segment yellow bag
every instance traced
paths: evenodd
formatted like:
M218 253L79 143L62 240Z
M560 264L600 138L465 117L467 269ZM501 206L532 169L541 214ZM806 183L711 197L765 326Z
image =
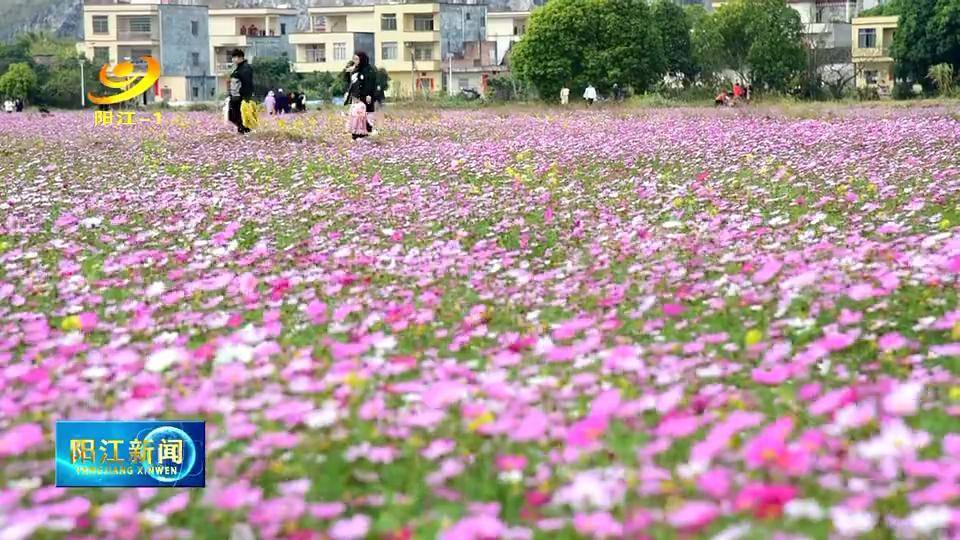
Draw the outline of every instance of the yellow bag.
M249 100L244 100L241 104L241 119L243 126L249 129L255 129L259 127L259 120L258 116L259 110L258 104Z

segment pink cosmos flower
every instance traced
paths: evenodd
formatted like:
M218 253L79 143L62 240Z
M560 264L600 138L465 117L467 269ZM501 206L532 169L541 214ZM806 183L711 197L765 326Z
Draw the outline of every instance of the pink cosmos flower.
M566 443L571 446L577 448L585 448L590 446L601 438L607 429L608 423L607 417L601 416L589 416L571 425L569 429L566 438Z
M361 514L357 514L349 518L335 522L331 527L328 532L332 540L356 540L366 537L370 528L371 520L368 516Z
M305 312L312 324L319 325L327 321L327 305L317 300L312 300L305 308Z
M703 501L688 501L682 505L679 509L672 511L667 518L667 522L673 527L684 533L694 534L700 531L710 524L720 513L719 507L714 503Z
M919 400L924 388L924 384L917 382L898 383L883 399L883 405L884 411L891 415L904 416L910 416L916 414L919 406Z
M795 498L798 492L795 487L788 485L771 485L755 483L744 486L736 498L735 505L738 510L751 510L756 518L771 519L781 517L784 505Z
M574 528L581 534L595 538L618 538L622 537L623 531L623 527L609 512L597 512L589 514L575 514L573 521Z
M527 462L527 458L522 455L499 455L496 459L496 463L498 470L503 471L523 470L526 466Z
M16 425L0 435L0 456L11 456L23 454L46 442L41 425L34 423Z

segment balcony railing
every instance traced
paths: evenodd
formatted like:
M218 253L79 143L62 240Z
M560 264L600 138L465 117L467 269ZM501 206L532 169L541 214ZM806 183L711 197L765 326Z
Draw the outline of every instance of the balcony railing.
M891 52L890 47L878 47L866 48L854 47L852 50L852 56L855 58L887 58L891 57Z
M233 62L217 62L215 65L216 73L227 73L232 72L235 66L234 66Z
M120 30L118 33L118 40L123 41L151 41L159 39L157 32L152 31L146 32L141 32L125 30Z

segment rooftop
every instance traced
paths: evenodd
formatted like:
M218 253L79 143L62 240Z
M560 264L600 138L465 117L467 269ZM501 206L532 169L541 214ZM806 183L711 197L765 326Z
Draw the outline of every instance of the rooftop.
M166 5L207 6L207 0L83 0L83 5L94 6L99 6L120 5L124 6L137 5Z

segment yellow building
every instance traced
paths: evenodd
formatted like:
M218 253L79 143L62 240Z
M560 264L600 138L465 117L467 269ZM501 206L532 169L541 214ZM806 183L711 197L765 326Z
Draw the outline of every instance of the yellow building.
M858 88L871 87L876 87L883 92L889 90L894 85L894 61L890 54L890 49L898 22L898 16L855 17L852 23L852 55L856 76L856 84Z
M290 41L290 36L296 29L297 11L293 9L275 8L248 8L244 9L213 9L209 11L209 53L217 80L218 95L226 93L229 87L229 75L234 68L231 56L233 50L238 49L243 50L248 61L254 60L257 56L280 57L285 53L292 63L294 59L294 51Z
M464 54L467 42L484 42L486 30L486 6L471 0L448 0L433 2L428 0L399 3L376 2L372 5L317 7L309 10L311 17L311 31L292 35L291 42L296 48L295 69L300 72L326 71L339 73L356 51L364 50L378 68L385 68L391 79L388 94L392 96L409 96L414 92L436 92L444 88L444 60Z
M137 68L136 73L142 74L146 65L139 59L144 56L154 57L161 64L161 76L153 90L143 94L142 101L146 103L156 100L172 102L202 101L214 98L215 86L210 74L210 63L208 39L208 11L205 3L195 0L84 0L83 11L84 40L81 46L84 55L96 65L114 65L123 61L132 61Z

